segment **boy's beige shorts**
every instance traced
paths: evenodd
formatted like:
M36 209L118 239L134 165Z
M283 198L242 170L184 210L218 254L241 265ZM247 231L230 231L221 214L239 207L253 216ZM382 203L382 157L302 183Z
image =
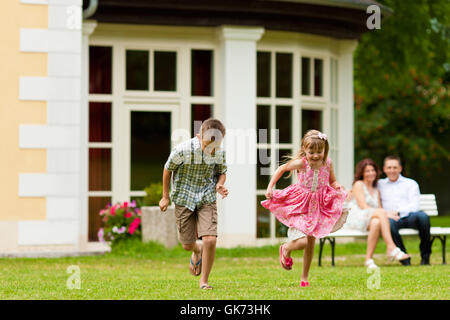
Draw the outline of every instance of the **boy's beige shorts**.
M182 244L190 244L195 242L199 238L206 236L217 236L217 211L216 202L204 204L200 207L197 207L194 212L183 206L179 206L175 204L175 211L177 227L179 239Z

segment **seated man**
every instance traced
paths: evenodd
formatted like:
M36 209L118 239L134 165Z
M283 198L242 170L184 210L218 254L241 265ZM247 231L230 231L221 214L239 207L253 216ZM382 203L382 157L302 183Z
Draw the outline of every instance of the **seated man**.
M389 156L385 158L383 170L387 178L378 180L378 188L380 192L382 204L390 219L391 232L394 242L403 252L407 252L405 248L401 237L398 229L407 228L419 230L421 258L421 265L429 265L429 261L431 252L430 231L430 221L428 215L424 212L420 210L420 192L418 183L412 179L401 176L402 167L400 158L395 156ZM410 259L400 261L404 265L410 265Z

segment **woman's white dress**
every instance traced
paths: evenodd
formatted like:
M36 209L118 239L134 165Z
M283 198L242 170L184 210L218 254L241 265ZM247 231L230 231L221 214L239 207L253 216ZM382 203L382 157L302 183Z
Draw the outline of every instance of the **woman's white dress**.
M347 219L346 226L344 227L363 231L367 231L368 226L373 213L375 209L379 207L379 203L378 199L379 193L375 188L375 195L371 195L366 187L363 183L363 187L365 198L366 203L370 208L365 209L361 209L358 205L354 196L349 203L350 210Z

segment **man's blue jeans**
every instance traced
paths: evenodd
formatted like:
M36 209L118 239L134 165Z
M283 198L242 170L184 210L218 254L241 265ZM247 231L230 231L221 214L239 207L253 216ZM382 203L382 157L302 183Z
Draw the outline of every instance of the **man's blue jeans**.
M429 217L426 213L422 211L416 212L410 212L408 216L401 218L397 221L390 219L391 234L394 242L402 251L407 252L404 246L401 235L399 234L399 230L405 228L410 228L418 230L420 239L420 247L421 255L422 259L429 259L431 253L430 230L430 221Z

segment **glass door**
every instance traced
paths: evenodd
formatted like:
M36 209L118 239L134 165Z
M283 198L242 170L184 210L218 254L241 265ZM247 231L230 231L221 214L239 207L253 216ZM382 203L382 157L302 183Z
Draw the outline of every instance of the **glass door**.
M127 131L129 135L127 138L128 162L126 170L128 174L128 198L139 202L145 195L144 189L152 183L162 183L163 167L170 153L172 146L171 136L173 130L177 127L175 123L175 106L130 106L128 110L128 116L127 123L129 127Z

